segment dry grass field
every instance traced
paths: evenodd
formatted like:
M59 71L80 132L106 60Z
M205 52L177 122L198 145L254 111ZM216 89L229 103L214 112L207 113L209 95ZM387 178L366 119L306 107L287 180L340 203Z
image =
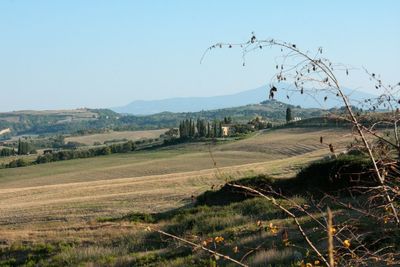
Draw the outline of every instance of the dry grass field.
M118 216L132 212L154 212L179 207L191 202L191 196L195 196L208 189L213 185L222 183L227 179L232 179L266 172L273 177L282 178L292 176L301 165L328 154L330 149L319 143L319 137L324 136L325 141L341 146L350 138L346 130L292 129L280 129L257 134L250 138L235 142L210 146L202 144L179 145L152 151L144 151L127 154L116 154L94 158L65 161L20 168L0 170L0 244L8 244L19 241L73 240L111 234L113 227L122 227L111 224L95 231L99 227L96 218L108 216ZM213 157L216 163L214 168Z
M139 140L145 138L158 138L159 136L167 131L167 129L159 129L157 130L135 131L113 131L105 133L88 135L81 136L77 136L69 137L64 140L67 142L77 142L82 143L88 145L93 145L96 141L102 144L106 141L127 139L128 140Z

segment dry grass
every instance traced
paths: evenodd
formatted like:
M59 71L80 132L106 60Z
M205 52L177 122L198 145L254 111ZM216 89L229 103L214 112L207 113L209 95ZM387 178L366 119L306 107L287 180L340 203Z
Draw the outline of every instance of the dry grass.
M191 196L200 194L214 184L223 183L225 179L231 179L261 173L267 173L276 177L287 177L293 175L299 166L329 153L328 149L319 143L320 135L343 142L347 139L342 131L310 129L284 129L264 133L242 141L211 147L221 175L213 166L207 147L197 146L186 149L180 146L162 150L127 154L116 154L97 158L73 160L20 168L0 170L0 234L2 241L6 243L19 240L31 240L65 238L64 234L68 233L70 238L85 238L91 226L96 228L95 218L106 216L118 216L132 211L147 212L161 211L185 205L191 201ZM79 231L69 230L79 225Z
M157 130L135 131L112 131L105 133L88 135L80 136L75 136L66 138L64 142L77 142L88 145L92 145L97 142L102 144L106 141L115 140L121 140L125 139L130 140L138 140L146 138L158 138L159 136L167 131L167 129L159 129Z

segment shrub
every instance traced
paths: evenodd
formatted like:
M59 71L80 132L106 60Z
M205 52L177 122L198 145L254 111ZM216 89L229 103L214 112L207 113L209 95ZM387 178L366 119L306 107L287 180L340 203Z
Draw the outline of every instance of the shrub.
M370 160L362 156L352 156L344 155L335 159L318 161L311 164L299 172L294 181L294 186L302 189L311 191L315 190L327 192L330 192L348 188L352 186L373 186L376 184L373 172L371 170L372 165Z

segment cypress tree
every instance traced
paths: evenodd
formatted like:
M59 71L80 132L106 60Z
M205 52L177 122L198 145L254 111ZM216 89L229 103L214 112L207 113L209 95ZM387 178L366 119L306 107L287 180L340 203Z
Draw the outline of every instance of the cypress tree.
M21 140L19 137L18 144L18 155L22 155L22 147Z
M217 136L217 123L218 122L214 121L213 126L213 137L216 138Z
M290 107L288 107L286 111L286 122L288 122L292 121L292 115Z

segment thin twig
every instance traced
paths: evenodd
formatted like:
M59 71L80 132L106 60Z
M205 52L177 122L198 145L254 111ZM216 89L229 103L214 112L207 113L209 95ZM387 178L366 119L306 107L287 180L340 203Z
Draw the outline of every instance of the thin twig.
M185 239L177 236L155 228L147 227L146 229L150 231L153 231L163 235L166 236L170 237L181 242L189 245L195 248L199 248L213 255L223 258L236 264L240 266L247 267L249 266L228 256L217 252L208 248Z
M236 184L228 183L228 185L236 188L240 188L256 194L266 199L272 203L272 204L280 209L293 219L299 231L309 246L318 256L327 266L332 267L326 259L309 238L308 236L301 225L296 215L291 212L280 204L278 202L274 197L268 196L253 188L241 185Z

